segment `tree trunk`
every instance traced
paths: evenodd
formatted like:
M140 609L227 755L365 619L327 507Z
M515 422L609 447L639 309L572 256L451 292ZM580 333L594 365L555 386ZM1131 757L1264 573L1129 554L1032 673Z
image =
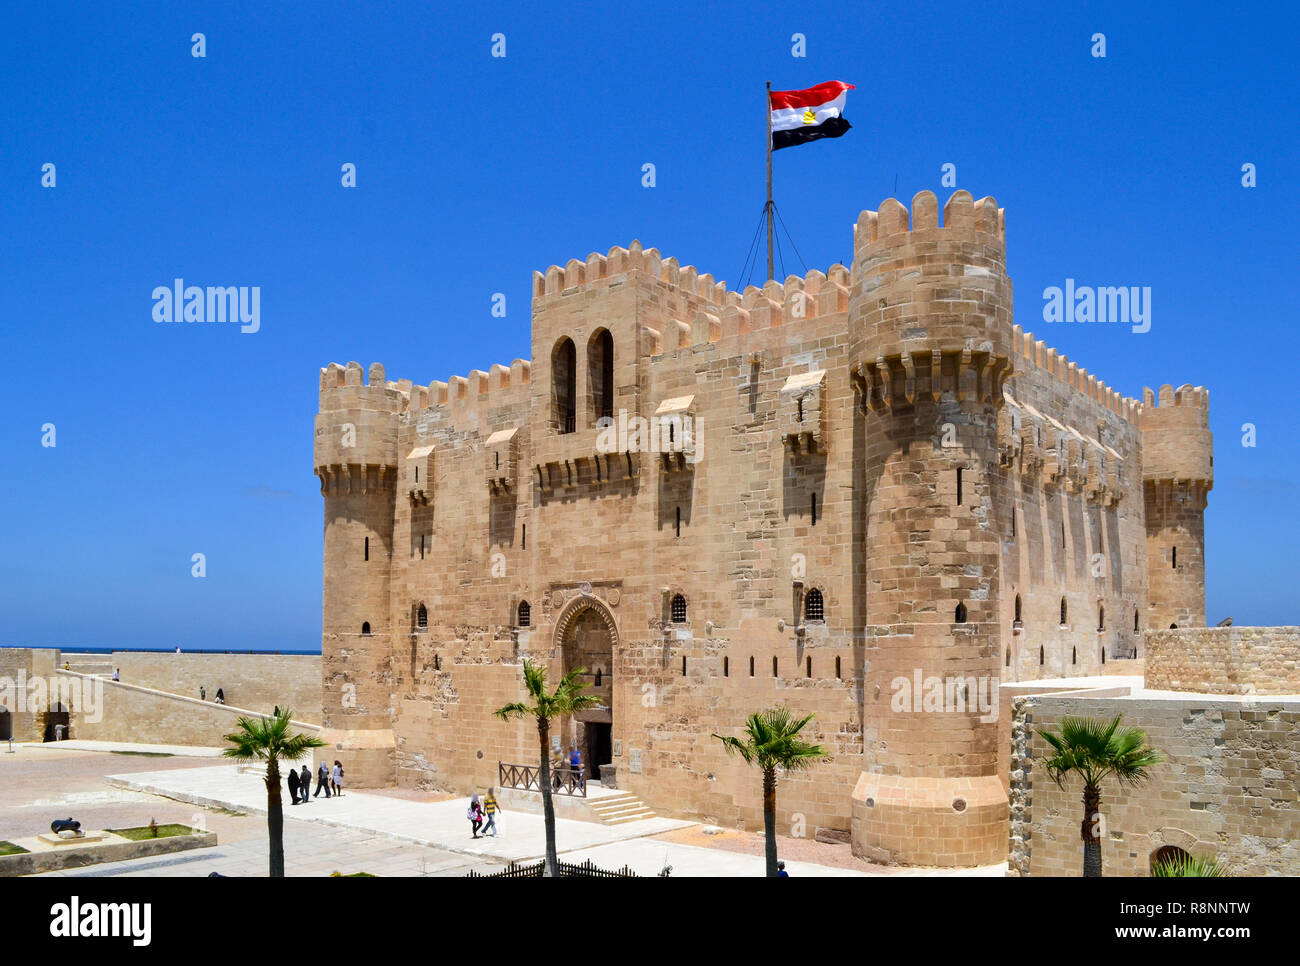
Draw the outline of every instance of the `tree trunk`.
M543 802L546 850L543 877L558 877L558 862L555 829L555 818L552 794L549 758L549 720L543 717L538 717L538 725L541 759L540 780Z
M774 768L763 771L763 810L765 839L766 877L778 877L777 862L776 821L776 781Z
M1102 877L1101 837L1104 831L1103 818L1100 813L1100 788L1093 785L1085 785L1083 794L1084 818L1081 828L1081 835L1083 842L1084 860L1083 877Z
M270 873L271 878L284 877L283 818L279 768L277 759L272 758L268 763L265 781L268 794L268 818Z

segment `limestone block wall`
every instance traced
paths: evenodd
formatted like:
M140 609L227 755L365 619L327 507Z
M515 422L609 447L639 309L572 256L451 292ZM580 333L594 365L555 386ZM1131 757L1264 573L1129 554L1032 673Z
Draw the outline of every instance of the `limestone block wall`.
M1102 786L1101 809L1106 821L1102 853L1105 875L1148 876L1151 854L1166 844L1227 859L1234 875L1300 875L1300 748L1292 738L1300 727L1300 699L1213 697L1096 697L1039 695L1022 699L1027 714L1015 729L1011 764L1013 815L1011 851L1020 874L1077 876L1082 874L1082 787L1076 778L1059 789L1041 766L1051 749L1038 732L1057 728L1065 715L1107 718L1122 712L1124 724L1143 728L1150 744L1165 753L1169 760L1153 769L1149 782L1132 789L1111 781Z
M198 699L200 686L205 687L208 700L213 700L218 688L222 689L227 704L268 713L276 706L293 709L296 719L319 722L321 713L321 655L256 654L211 654L115 652L111 655L112 666L119 669L122 682Z
M1003 583L1001 618L1004 627L1003 678L1014 681L1105 673L1102 661L1139 653L1147 606L1146 543L1142 473L1142 444L1136 400L1122 397L1072 362L1016 326L1013 340L1015 373L1008 382L1006 412L1000 430L1003 457L1010 465L1002 549Z
M223 705L125 683L117 683L61 671L56 677L65 677L87 690L88 704L73 704L70 736L77 739L154 744L170 744L215 747L224 745L223 736L235 730L238 718L256 710ZM318 725L295 721L297 730L307 734L317 734Z
M1188 691L1215 694L1300 694L1300 626L1269 627L1230 626L1224 627L1152 631L1147 634L1146 686L1154 690Z

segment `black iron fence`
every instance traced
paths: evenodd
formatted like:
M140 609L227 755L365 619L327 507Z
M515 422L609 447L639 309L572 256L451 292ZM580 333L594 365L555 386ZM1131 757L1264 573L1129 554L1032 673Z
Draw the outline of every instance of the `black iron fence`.
M562 861L558 863L559 877L605 878L640 877L626 865L621 870L611 871L596 866L588 860L580 864L567 863ZM479 873L471 870L466 877L485 877L518 878L542 877L544 866L544 860L526 864L512 863L503 871L488 873ZM670 870L666 869L660 873L660 877L670 877Z

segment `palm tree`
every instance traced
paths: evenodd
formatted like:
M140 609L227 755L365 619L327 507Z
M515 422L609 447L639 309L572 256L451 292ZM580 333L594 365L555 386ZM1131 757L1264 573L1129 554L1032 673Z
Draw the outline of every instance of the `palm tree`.
M267 766L264 781L268 797L268 814L270 877L284 877L283 820L279 764L281 759L295 761L311 749L323 747L327 744L317 737L290 731L292 710L282 708L278 714L270 718L253 719L241 716L237 722L238 731L223 737L233 746L223 750L223 756L243 761L267 761Z
M1158 859L1152 864L1151 873L1153 877L1230 877L1231 873L1227 862L1221 857L1198 856L1189 854L1183 854L1169 859Z
M525 688L532 703L514 702L495 710L494 715L504 720L532 717L536 720L540 752L540 782L543 801L546 843L546 854L543 876L558 877L558 861L555 836L555 820L550 776L549 745L550 724L552 719L573 714L600 705L598 696L581 693L589 686L578 679L586 672L585 667L577 668L564 675L553 694L547 694L546 669L525 659L523 666Z
M1162 753L1146 744L1146 734L1140 729L1120 726L1122 715L1117 715L1107 723L1094 718L1064 717L1058 734L1050 731L1039 731L1040 736L1052 746L1056 754L1044 762L1048 775L1063 789L1065 777L1076 772L1083 780L1084 815L1081 830L1084 852L1084 877L1102 877L1100 792L1102 780L1112 775L1122 784L1137 787L1149 777L1149 769L1165 760Z
M752 714L747 719L745 740L713 734L723 744L729 754L736 754L748 764L758 765L763 777L763 807L765 835L766 876L775 878L778 874L776 832L776 772L778 768L787 773L803 769L818 761L828 760L832 757L820 746L803 741L799 736L800 730L812 720L813 714L796 721L787 708L777 707Z

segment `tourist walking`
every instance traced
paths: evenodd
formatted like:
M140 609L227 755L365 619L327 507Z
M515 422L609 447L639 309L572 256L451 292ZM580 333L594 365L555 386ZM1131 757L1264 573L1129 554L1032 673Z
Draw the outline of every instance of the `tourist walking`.
M342 793L343 777L343 769L339 761L335 760L331 775L331 781L333 785L335 795L341 797Z
M475 840L479 838L479 831L483 818L483 810L477 793L473 793L470 802L467 812L467 817L470 822L472 827L472 836Z
M303 804L309 801L309 794L311 790L311 774L308 765L304 763L301 770L300 777L300 785Z
M312 797L318 797L322 789L325 791L327 799L331 797L329 786L329 779L330 775L328 766L326 762L322 760L319 766L317 774L318 778L317 786Z
M581 757L578 749L575 745L571 750L570 759L570 765L574 773L574 778L576 787L581 788L583 784L582 766Z
M120 682L120 668L115 668L111 679L115 682Z
M223 689L219 687L216 693L215 699L217 704L225 704L224 692Z
M201 685L199 691L200 689L200 698L202 701L206 701L206 687Z
M486 822L482 829L482 834L485 838L490 831L492 836L496 837L498 833L498 827L496 823L496 818L499 807L494 795L494 788L489 788L483 800L483 805L486 816Z
M298 773L295 769L290 768L287 777L289 790L292 798L292 804L296 806L299 802L298 796L300 784Z

